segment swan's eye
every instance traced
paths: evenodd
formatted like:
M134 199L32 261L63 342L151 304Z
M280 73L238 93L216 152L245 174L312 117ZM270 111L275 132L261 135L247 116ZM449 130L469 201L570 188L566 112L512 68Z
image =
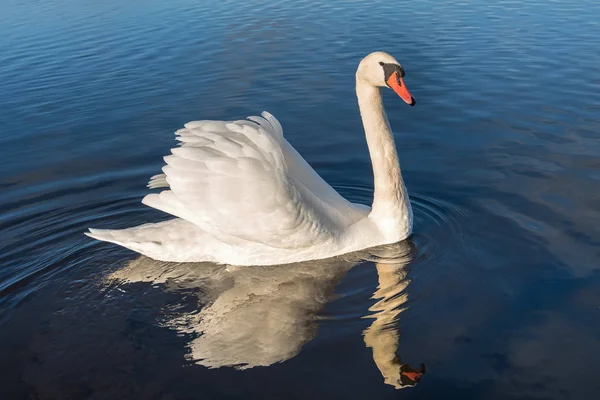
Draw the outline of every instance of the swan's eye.
M384 64L384 63L380 61L379 64L381 66L385 65Z

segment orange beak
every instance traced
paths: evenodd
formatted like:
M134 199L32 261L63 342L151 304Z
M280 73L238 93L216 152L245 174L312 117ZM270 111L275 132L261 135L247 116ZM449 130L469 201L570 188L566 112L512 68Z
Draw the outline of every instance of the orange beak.
M389 87L393 89L395 93L399 95L406 103L412 106L416 105L416 101L407 89L402 77L399 76L398 72L394 72L388 79L386 83L387 83Z

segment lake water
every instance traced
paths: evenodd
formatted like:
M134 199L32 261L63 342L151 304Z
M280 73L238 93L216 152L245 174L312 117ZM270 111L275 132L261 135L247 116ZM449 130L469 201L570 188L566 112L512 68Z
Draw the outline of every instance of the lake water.
M0 398L7 399L399 399L600 399L600 140L600 2L595 0L351 1L139 1L12 0L0 2L0 326ZM211 265L161 264L111 244L95 242L82 234L87 227L121 228L169 217L140 203L149 176L156 174L175 139L172 132L194 119L236 119L268 110L282 122L287 139L324 178L351 201L371 204L372 172L354 93L354 71L361 57L374 50L387 50L405 66L407 85L419 103L411 109L389 91L383 95L415 213L414 234L406 243L322 262L253 269ZM416 386L397 390L400 368L418 368L423 362L427 372Z

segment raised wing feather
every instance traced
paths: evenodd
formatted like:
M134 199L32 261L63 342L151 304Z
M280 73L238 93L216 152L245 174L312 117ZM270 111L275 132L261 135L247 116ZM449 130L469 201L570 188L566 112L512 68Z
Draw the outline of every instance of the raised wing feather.
M276 248L296 248L313 245L318 242L330 238L335 230L335 221L331 220L318 197L290 174L282 148L284 142L281 124L270 114L265 112L261 116L239 121L196 121L186 124L185 128L176 132L181 147L172 149L172 154L165 157L164 174L154 176L149 183L149 187L171 187L158 194L150 194L144 198L143 203L191 222L216 238L227 243L243 241L258 242Z

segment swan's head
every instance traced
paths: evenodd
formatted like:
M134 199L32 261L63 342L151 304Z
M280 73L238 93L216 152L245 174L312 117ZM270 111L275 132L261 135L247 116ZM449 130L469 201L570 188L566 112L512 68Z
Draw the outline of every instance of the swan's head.
M386 375L384 372L384 379L385 383L395 387L397 389L407 388L416 386L420 381L425 372L425 365L421 364L418 368L413 368L407 364L402 365L397 356L391 361L395 365L394 372Z
M376 87L386 87L390 88L404 100L409 105L414 106L417 102L407 89L403 79L405 75L404 70L399 62L389 54L384 52L373 52L362 59L356 73L357 82L362 81Z

